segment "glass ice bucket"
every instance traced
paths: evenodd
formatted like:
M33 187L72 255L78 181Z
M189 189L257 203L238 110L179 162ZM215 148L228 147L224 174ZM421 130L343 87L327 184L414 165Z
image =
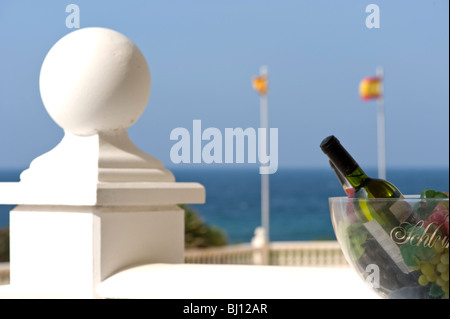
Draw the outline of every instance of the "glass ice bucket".
M361 199L342 197L329 198L329 202L333 228L341 248L348 262L365 282L383 298L434 299L449 299L449 198L422 198L418 196L407 196L402 199Z

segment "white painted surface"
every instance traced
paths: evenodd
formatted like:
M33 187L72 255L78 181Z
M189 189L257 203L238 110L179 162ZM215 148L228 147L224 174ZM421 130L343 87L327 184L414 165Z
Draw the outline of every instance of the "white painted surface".
M198 183L161 183L147 182L133 183L116 183L112 184L104 183L100 183L92 187L85 187L82 185L44 185L40 188L20 183L0 183L0 204L17 205L15 204L34 205L115 205L122 206L145 205L168 205L182 203L200 204L205 202L206 193L204 187Z
M209 265L183 264L176 265L154 264L132 268L121 272L107 279L99 285L97 292L103 298L125 298L142 299L146 298L177 299L206 299L210 298L231 299L293 299L362 299L379 298L357 275L351 268L319 268L276 266Z
M84 297L92 296L92 287L98 283L99 267L99 217L92 214L86 213L58 211L56 208L48 211L25 211L19 206L10 213L10 284L16 288L26 290L31 289L36 290L40 287L47 291L66 293L72 287L74 292L85 291Z
M131 266L154 263L182 263L184 260L184 211L175 206L174 207L148 208L141 208L143 211L129 211L123 210L105 211L101 213L101 281L119 271Z
M69 294L74 291L84 297L95 297L95 288L101 281L119 271L132 266L153 263L182 263L184 258L184 211L177 207L128 207L122 208L114 207L18 206L10 212L11 243L10 264L10 284L18 289L37 291L39 287L54 294L58 293Z
M357 275L351 268L318 268L283 266L262 266L177 264L179 265L154 264L132 268L119 273L109 278L100 284L97 291L99 298L150 299L381 299ZM45 290L30 291L18 291L10 286L0 286L0 298L79 298L75 291L70 294L59 294L45 293Z
M86 136L106 131L127 128L137 121L146 107L150 93L150 72L144 56L135 44L119 32L104 28L83 28L70 33L59 40L48 53L42 65L40 76L40 86L41 96L47 110L54 121L66 130L74 134Z

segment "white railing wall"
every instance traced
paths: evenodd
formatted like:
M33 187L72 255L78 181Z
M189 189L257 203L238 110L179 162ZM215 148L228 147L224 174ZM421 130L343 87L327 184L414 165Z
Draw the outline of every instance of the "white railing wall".
M295 242L271 242L269 245L269 265L292 266L336 267L347 267L349 266L337 242L335 241L299 241ZM258 256L261 252L261 248L256 248L249 244L239 244L227 246L211 248L197 249L189 249L185 251L185 263L191 263L214 264L258 264Z
M197 264L253 264L253 256L256 249L249 244L237 244L234 245L210 248L205 248L187 249L185 252L185 263Z
M270 265L287 266L335 267L347 267L349 266L337 242L333 241L297 241L295 242L271 242L269 246L269 257ZM185 252L185 263L194 264L231 264L252 265L257 264L255 256L260 252L260 248L255 248L250 244L245 243L220 247L197 249L187 249ZM0 263L0 285L9 283L9 263Z

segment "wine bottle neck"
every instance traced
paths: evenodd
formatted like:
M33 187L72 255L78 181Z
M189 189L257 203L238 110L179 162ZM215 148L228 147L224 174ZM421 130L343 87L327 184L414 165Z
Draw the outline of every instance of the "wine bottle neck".
M359 168L359 166L357 163L344 147L341 144L337 138L333 136L329 136L323 140L320 146L323 152L328 156L331 161L341 173L345 176L349 175Z

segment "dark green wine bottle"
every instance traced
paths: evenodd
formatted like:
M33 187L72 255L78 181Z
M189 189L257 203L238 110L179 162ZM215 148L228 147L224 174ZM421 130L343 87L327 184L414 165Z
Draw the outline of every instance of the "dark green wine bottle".
M360 198L402 198L403 196L399 189L392 184L384 180L372 178L367 175L353 158L341 144L335 136L329 136L323 140L320 146L323 152L328 156L330 160L352 186L355 191L355 197Z
M336 137L332 135L327 137L321 142L320 146L322 150L328 157L330 161L354 189L353 197L358 198L394 198L402 199L404 197L400 190L390 182L384 180L372 178L367 175ZM410 206L404 201L401 200L397 202L391 202L389 206L385 201L375 202L370 206L364 201L360 202L361 209L364 213L366 221L376 218L383 227L390 227L398 225L404 222L412 223L416 224L417 220L413 214Z

